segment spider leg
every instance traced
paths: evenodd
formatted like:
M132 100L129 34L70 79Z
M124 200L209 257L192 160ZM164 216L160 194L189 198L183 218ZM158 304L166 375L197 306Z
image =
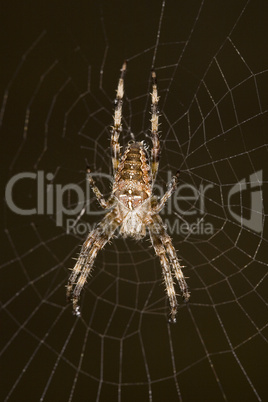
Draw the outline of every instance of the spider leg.
M153 147L151 151L151 167L152 181L155 181L158 170L160 154L160 144L158 130L159 125L158 118L159 120L158 104L159 98L157 88L156 74L154 70L152 72L152 92L151 97L152 101L151 108L151 131L152 141Z
M190 296L189 290L182 271L183 266L181 266L177 257L176 251L172 243L170 236L166 232L163 222L159 214L152 216L153 222L149 227L150 236L156 253L159 257L161 263L166 284L167 293L169 298L171 309L171 321L176 322L177 303L170 267L171 266L180 287L180 289L185 300L188 301Z
M90 169L87 169L87 178L91 187L91 188L95 195L97 200L102 208L107 209L111 207L112 206L114 202L114 198L112 197L111 197L107 200L105 200L103 195L100 191L95 182L95 181L92 176L91 173Z
M185 301L189 301L190 295L186 281L182 271L183 266L179 262L176 251L172 243L171 237L167 233L164 227L163 222L161 218L158 214L153 216L153 220L156 222L159 232L159 236L165 248L171 264L173 269L174 274L177 280L180 287L181 292L185 300Z
M153 245L156 255L159 257L162 268L162 271L165 283L167 295L168 295L171 311L171 320L174 324L176 322L177 306L177 300L175 292L173 279L171 269L170 271L170 266L165 248L162 242L160 237L155 229L155 224L150 224L152 225L148 225L151 241Z
M120 150L119 137L122 130L122 126L121 122L122 118L122 110L124 90L124 77L126 70L126 62L124 62L121 69L121 73L118 84L115 102L114 121L114 125L112 126L111 139L112 162L113 166L113 171L115 175L115 173L119 164Z
M168 188L166 192L162 197L158 203L154 206L153 207L153 212L158 213L162 210L165 204L172 194L176 189L177 185L178 185L179 171L176 174L176 176L174 176L168 186Z
M80 315L78 304L80 294L91 270L95 259L98 253L105 245L113 235L114 232L119 225L116 212L114 210L109 212L97 226L88 236L82 247L78 260L70 276L67 287L67 300L72 300L74 314L78 316Z

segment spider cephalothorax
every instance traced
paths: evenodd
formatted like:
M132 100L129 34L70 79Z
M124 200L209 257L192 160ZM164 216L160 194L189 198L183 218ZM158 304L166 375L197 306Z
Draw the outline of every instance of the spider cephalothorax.
M136 239L142 239L146 234L146 228L148 228L151 240L156 253L159 256L171 309L171 321L176 323L177 301L173 281L173 274L178 281L183 297L187 301L190 296L184 276L171 239L166 232L163 222L159 214L168 199L176 188L178 181L178 173L173 178L166 192L159 202L153 194L153 187L158 169L160 149L158 130L158 96L155 71L152 71L152 103L151 134L153 146L151 153L151 160L147 157L147 153L143 142L130 141L122 156L120 153L119 136L122 130L122 107L124 91L124 77L126 69L126 62L122 67L116 95L114 118L114 124L111 135L111 144L114 179L112 193L109 199L105 200L96 185L89 171L88 176L89 182L96 197L102 207L110 210L94 230L90 232L82 248L76 264L70 276L67 288L67 298L72 300L74 314L80 315L78 303L80 294L90 272L97 254L112 237L117 228L120 228L120 234L124 237L132 237Z

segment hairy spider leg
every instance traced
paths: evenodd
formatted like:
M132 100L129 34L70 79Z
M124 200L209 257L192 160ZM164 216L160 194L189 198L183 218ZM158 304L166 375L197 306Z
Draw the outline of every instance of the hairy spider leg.
M158 235L165 249L174 273L180 287L181 292L183 297L186 302L190 299L190 293L182 271L183 266L179 262L176 251L173 245L170 237L167 233L160 215L156 214L152 218L155 224L155 226L158 230Z
M167 201L171 196L176 189L178 184L179 173L178 171L175 177L174 175L168 186L167 190L160 200L157 204L153 206L152 210L156 213L158 213L164 208L165 204Z
M151 102L152 100L151 109L151 132L152 142L153 146L151 152L151 166L152 182L154 183L158 171L160 155L160 145L158 129L159 125L159 118L158 103L159 99L157 87L156 74L154 70L152 72L152 85Z
M90 186L96 197L96 198L100 205L103 209L107 209L111 207L115 201L113 196L110 196L106 201L103 195L97 186L91 174L91 173L90 169L87 169L87 178L89 182Z
M158 233L157 234L158 229L154 223L148 225L151 241L153 245L156 255L159 257L165 284L171 310L171 320L174 324L176 321L177 305L176 292L175 294L174 284L169 262L165 248Z
M126 60L121 69L121 74L120 76L116 93L115 105L114 118L114 125L112 126L111 137L111 145L112 159L113 169L114 175L117 170L119 164L120 152L119 136L122 131L122 111L124 91L124 78L126 70Z
M96 257L98 253L112 237L119 224L116 211L113 210L105 215L103 219L89 235L82 247L79 257L70 277L67 288L67 299L72 300L73 308L73 313L79 317L80 313L78 305L80 294L84 286L89 275Z
M75 282L81 271L86 261L88 253L94 241L95 237L94 231L88 235L88 236L86 240L83 244L79 256L70 276L68 282L66 293L67 301L71 300L72 293Z

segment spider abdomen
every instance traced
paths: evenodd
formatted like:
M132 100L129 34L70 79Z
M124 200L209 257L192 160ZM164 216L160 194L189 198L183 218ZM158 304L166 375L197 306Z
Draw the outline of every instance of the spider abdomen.
M141 141L136 143L130 143L128 146L121 159L116 177L116 180L120 181L121 180L130 180L134 182L140 182L146 184L149 182L149 178L148 174L149 168L143 144Z
M145 200L151 196L151 182L149 174L150 168L146 156L144 146L142 142L134 142L129 144L121 159L115 178L113 192L116 198L122 203L125 208L132 211L140 206Z

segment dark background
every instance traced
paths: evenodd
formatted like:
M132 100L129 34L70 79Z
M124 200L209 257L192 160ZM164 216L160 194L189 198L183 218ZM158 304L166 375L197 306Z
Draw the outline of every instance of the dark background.
M174 243L184 264L192 298L187 306L179 299L178 324L171 326L167 323L168 307L162 282L160 265L147 241L136 243L131 240L116 239L100 253L81 300L82 319L75 319L65 301L65 285L84 236L66 234L66 227L56 227L56 215L22 216L14 214L3 201L3 217L1 279L1 400L97 401L197 401L255 401L267 399L267 230L264 210L264 230L260 233L250 231L233 220L228 211L226 197L232 185L262 169L264 184L262 188L265 203L267 172L267 3L263 1L113 1L1 2L1 34L1 178L4 186L16 173L43 171L54 175L53 184L75 183L84 186L86 166L96 172L111 173L109 138L116 84L123 60L128 60L124 109L124 133L120 144L127 144L131 132L149 144L150 74L152 66L156 69L160 94L162 156L158 181L165 188L167 171L181 170L180 182L196 186L213 184L214 192L207 195L205 219L214 225L214 236L174 234ZM30 208L36 205L36 188L32 180L16 186L15 200L21 207ZM247 219L250 215L250 193L234 200L234 210ZM97 222L101 217L83 216L81 222ZM110 192L106 181L99 180L105 195ZM65 202L70 207L75 201L70 193Z

